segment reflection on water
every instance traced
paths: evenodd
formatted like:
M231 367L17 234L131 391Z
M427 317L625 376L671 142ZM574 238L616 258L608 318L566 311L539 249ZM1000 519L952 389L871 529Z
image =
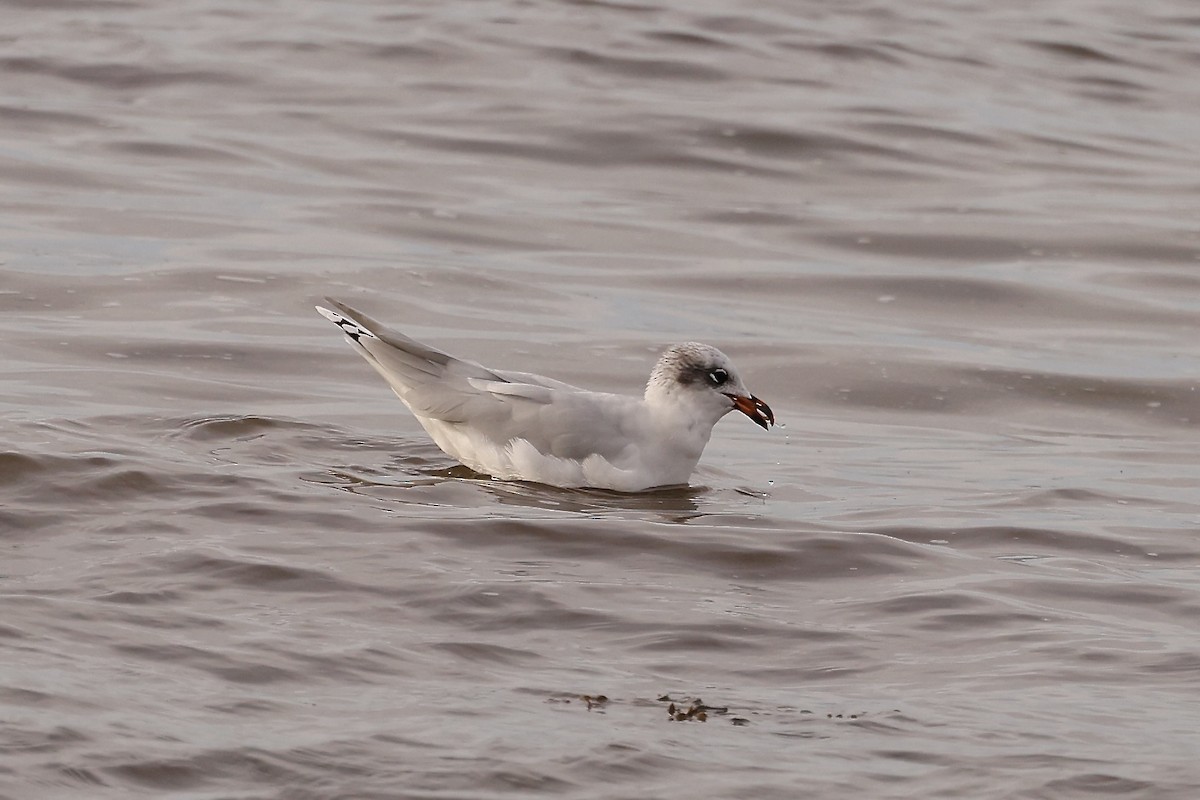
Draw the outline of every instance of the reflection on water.
M477 473L462 465L447 466L429 465L423 457L393 457L384 469L363 468L361 473L333 468L322 475L302 476L303 480L325 484L347 492L400 503L420 502L418 494L404 490L438 487L450 481L465 484L488 499L472 505L511 505L524 509L562 512L566 514L658 516L665 521L686 522L700 516L697 500L709 491L703 488L677 487L635 494L628 494L592 489L566 489L519 481L502 481Z

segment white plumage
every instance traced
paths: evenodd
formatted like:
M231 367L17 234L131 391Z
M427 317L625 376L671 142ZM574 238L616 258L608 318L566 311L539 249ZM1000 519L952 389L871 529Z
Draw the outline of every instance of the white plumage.
M337 310L317 306L317 310L343 330L351 344L383 377L441 449L475 471L499 478L532 481L563 487L589 487L631 492L687 483L718 420L731 410L739 409L765 429L775 421L770 408L747 391L728 358L716 348L693 342L668 347L654 368L642 397L589 391L539 375L490 369L452 356L414 340L331 298L326 298Z

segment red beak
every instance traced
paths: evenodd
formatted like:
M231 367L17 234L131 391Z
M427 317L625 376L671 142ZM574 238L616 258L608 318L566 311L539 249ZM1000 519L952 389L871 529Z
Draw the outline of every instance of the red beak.
M733 401L734 408L740 411L765 430L775 423L773 412L767 404L756 397L752 396L747 397L731 395L725 395Z

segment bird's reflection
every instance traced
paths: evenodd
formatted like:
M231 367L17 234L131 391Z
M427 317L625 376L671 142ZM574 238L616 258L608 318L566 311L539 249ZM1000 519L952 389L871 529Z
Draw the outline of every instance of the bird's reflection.
M426 505L444 505L445 496L430 496L428 489L454 484L484 493L493 502L501 505L574 514L598 515L651 514L666 522L684 523L703 515L698 500L710 491L707 487L691 486L670 487L639 493L624 493L595 489L569 489L528 482L498 480L462 466L430 463L430 458L396 457L387 467L347 467L328 469L319 474L305 476L305 480L326 485L342 491L390 502Z

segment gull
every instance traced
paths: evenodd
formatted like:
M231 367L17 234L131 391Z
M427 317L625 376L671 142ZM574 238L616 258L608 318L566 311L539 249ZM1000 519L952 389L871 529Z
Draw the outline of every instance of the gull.
M340 327L353 347L384 379L441 450L475 471L499 479L529 481L565 488L593 488L632 492L687 484L716 423L731 410L739 410L766 430L775 420L770 407L748 391L728 357L712 346L690 342L667 347L652 370L643 397L591 391L535 374L491 369L453 356L409 338L335 299L325 298L336 310L316 305L316 311Z

